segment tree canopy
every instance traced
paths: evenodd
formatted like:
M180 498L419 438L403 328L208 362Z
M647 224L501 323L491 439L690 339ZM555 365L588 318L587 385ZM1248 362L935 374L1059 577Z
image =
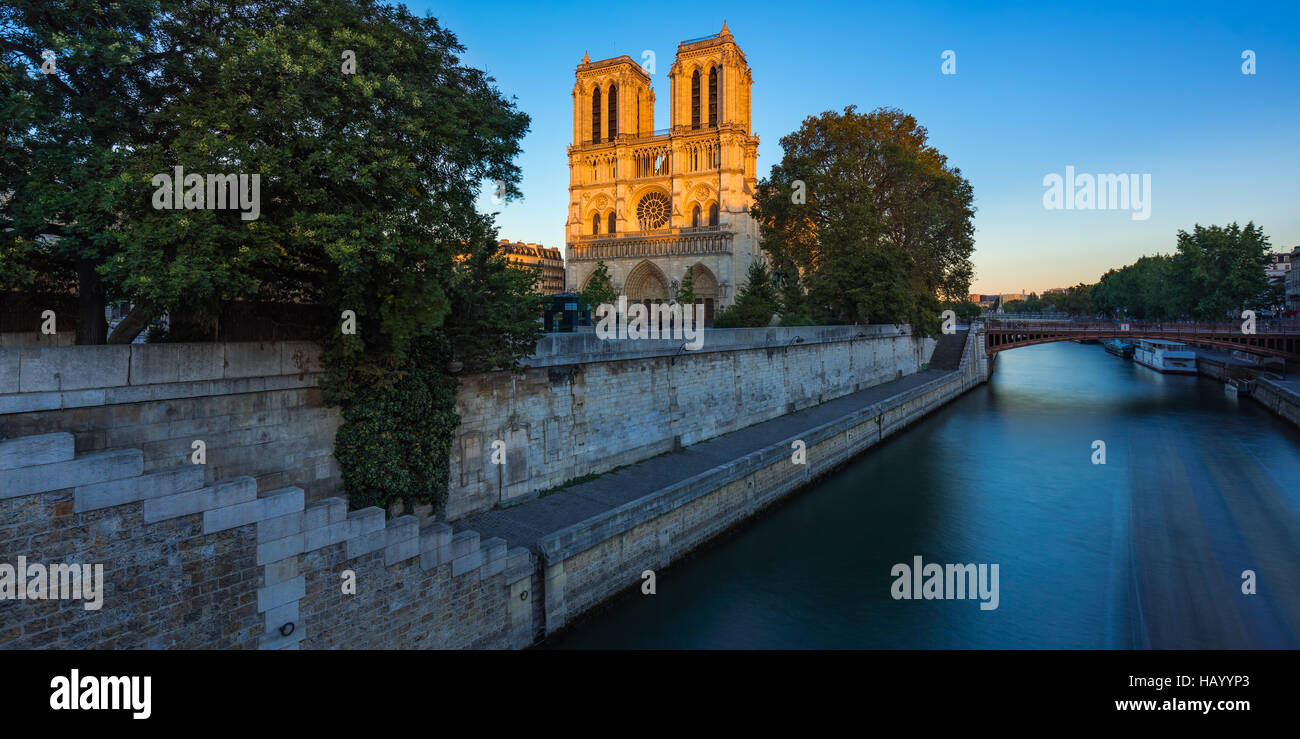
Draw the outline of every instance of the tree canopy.
M372 0L129 0L108 4L79 0L18 0L0 7L0 87L5 145L0 170L0 288L32 288L55 277L76 289L81 303L78 342L103 343L105 299L130 301L135 307L112 341L130 341L150 317L164 313L202 324L225 300L256 299L320 304L329 318L319 328L327 369L322 384L329 401L343 405L344 421L336 447L353 502L438 498L446 489L446 454L408 454L413 450L447 449L455 425L453 372L512 367L531 351L539 331L532 273L511 268L500 254L493 214L478 213L474 204L484 181L507 199L518 196L516 156L529 121L483 72L460 62L463 46L436 20ZM215 202L209 176L242 175L254 207ZM190 176L170 186L183 193L181 209L157 178L179 169ZM391 410L404 402L417 409L425 427ZM355 314L355 332L340 331L343 311ZM398 469L380 469L380 459L397 460Z
M795 315L806 314L819 323L911 323L921 334L937 333L942 300L964 300L973 274L973 192L970 184L928 140L928 132L913 117L895 109L880 109L863 115L850 105L842 113L828 112L806 119L798 130L782 138L783 158L760 184L753 209L773 271L780 275L784 310Z
M1114 315L1127 315L1142 319L1167 319L1186 318L1209 321L1236 318L1241 310L1267 307L1275 301L1268 285L1265 270L1268 263L1269 243L1262 230L1251 222L1242 227L1235 222L1226 226L1195 226L1191 232L1178 230L1175 254L1146 256L1127 266L1107 271L1091 293L1099 310Z

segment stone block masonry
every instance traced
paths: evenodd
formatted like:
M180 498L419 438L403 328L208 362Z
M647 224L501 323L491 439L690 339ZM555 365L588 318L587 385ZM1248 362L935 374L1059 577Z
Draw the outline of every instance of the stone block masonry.
M138 449L146 472L169 469L190 461L195 439L205 442L207 462L203 469L207 483L238 476L252 476L263 491L297 485L313 500L333 495L342 482L332 453L333 437L339 422L337 410L323 406L315 385L319 364L317 346L302 342L212 344L137 344L121 346L89 346L0 348L0 439L59 433L72 433L78 454Z
M1280 382L1265 378L1258 378L1256 386L1252 393L1252 398L1259 403L1300 429L1300 384L1293 380L1288 382Z
M0 441L0 562L101 564L104 572L102 608L88 611L80 600L0 599L0 649L54 648L107 649L146 648L521 648L537 639L537 621L525 594L534 586L534 557L524 549L509 551L501 539L482 541L473 531L454 531L445 523L431 523L423 530L410 515L390 520L377 507L348 512L345 500L332 498L309 504L299 486L260 492L252 476L206 484L201 466L187 465L145 472L138 449L76 456L73 434L54 433Z

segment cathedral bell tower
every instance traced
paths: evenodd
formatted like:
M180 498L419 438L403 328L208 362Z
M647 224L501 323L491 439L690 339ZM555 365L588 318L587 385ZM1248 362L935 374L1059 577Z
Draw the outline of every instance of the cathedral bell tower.
M670 86L669 128L654 130L654 95L650 74L627 55L593 62L586 53L577 68L574 89L574 139L569 149L570 199L566 230L567 282L571 288L582 290L599 261L607 266L616 288L630 300L648 303L675 300L680 281L690 269L697 299L705 304L706 315L732 302L735 285L759 253L757 227L749 215L756 183L758 137L751 134L750 91L753 81L746 59L724 21L720 33L680 42L668 75Z

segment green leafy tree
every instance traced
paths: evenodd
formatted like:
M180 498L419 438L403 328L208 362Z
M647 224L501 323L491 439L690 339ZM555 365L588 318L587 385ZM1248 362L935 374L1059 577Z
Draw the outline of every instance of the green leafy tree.
M967 301L951 301L943 304L942 308L953 310L958 320L967 321L978 318L982 313L982 309L978 304Z
M1073 316L1086 316L1095 315L1097 310L1092 297L1093 286L1080 283L1073 287L1067 288L1065 292L1054 295L1052 309L1065 312Z
M119 251L124 222L139 215L142 205L123 176L141 149L157 143L161 134L146 121L182 92L182 83L166 71L185 61L184 42L189 34L173 13L184 4L162 0L124 0L110 4L79 0L16 0L0 5L0 129L5 137L0 169L0 287L47 291L53 285L75 291L78 301L77 344L99 344L106 340L105 302L119 292L104 280L100 269Z
M1237 317L1242 309L1263 307L1260 301L1269 288L1265 271L1269 261L1269 241L1261 229L1251 222L1242 228L1235 222L1227 226L1194 226L1192 232L1178 231L1177 253L1174 259L1179 282L1185 286L1186 306L1193 317L1202 320L1221 320Z
M764 249L778 273L797 277L785 298L792 308L805 301L812 318L823 323L911 323L920 334L933 335L939 330L940 300L959 301L966 297L973 272L972 187L927 140L927 132L914 118L896 110L882 109L864 115L850 105L842 113L828 112L806 119L799 129L780 140L785 154L759 188L752 214L759 220ZM804 202L798 202L796 180L803 183Z
M770 271L763 260L756 260L750 264L747 273L747 282L737 295L735 302L730 306L714 315L713 327L718 328L761 327L770 325L774 316L780 308L780 297Z
M484 181L508 199L518 195L515 157L529 122L483 72L460 63L463 46L436 19L370 0L126 0L108 5L77 0L8 4L0 9L4 125L0 282L29 286L48 265L74 276L83 307L78 340L102 343L104 298L124 298L136 307L109 340L128 341L153 317L167 311L177 323L202 329L226 300L264 298L321 304L331 318L321 328L324 396L343 410L335 447L352 505L440 501L446 489L447 452L455 425L455 373L512 367L531 350L539 330L531 273L510 268L500 256L493 216L474 209ZM178 166L190 175L241 174L260 177L255 219L249 208L158 209L156 177ZM58 74L45 75L39 68L44 47L56 51ZM342 334L338 319L344 310L356 313L356 333ZM174 182L188 196L208 192Z
M688 266L686 269L679 286L677 299L679 303L686 305L694 305L696 301L694 289L693 272L693 266Z
M582 304L593 310L601 304L614 304L618 298L618 292L614 287L607 267L603 261L598 261L584 289L580 294Z
M1241 309L1266 307L1269 301L1265 269L1268 262L1269 242L1261 228L1249 223L1243 227L1234 222L1227 226L1195 226L1191 232L1178 230L1176 252L1171 255L1145 256L1122 268L1109 270L1089 292L1095 308L1109 315L1158 320L1186 318L1201 320L1223 320L1237 317Z

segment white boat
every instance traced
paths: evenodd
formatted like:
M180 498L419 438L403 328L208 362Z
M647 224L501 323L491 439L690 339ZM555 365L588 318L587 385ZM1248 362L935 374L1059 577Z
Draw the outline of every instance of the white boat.
M1135 362L1164 373L1181 374L1197 374L1196 353L1181 342L1157 339L1137 339L1135 343L1133 358Z

